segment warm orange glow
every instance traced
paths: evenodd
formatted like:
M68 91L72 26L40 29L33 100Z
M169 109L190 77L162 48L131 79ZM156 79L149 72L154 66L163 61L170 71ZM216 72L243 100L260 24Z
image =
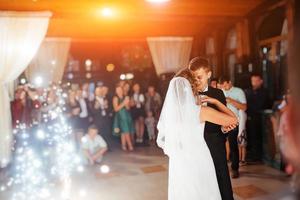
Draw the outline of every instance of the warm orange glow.
M114 15L114 11L110 8L108 7L106 7L101 10L101 15L104 17L112 17Z
M147 2L156 3L162 3L170 1L171 0L146 0Z
M112 1L80 0L73 1L67 0L33 0L8 0L1 0L0 6L0 10L31 11L49 10L53 13L53 17L51 18L47 34L48 37L71 37L74 39L108 39L114 38L130 39L134 38L143 39L148 36L182 36L199 35L199 33L206 35L205 31L211 31L206 27L219 25L230 26L237 22L236 20L243 17L253 9L266 0L253 0L249 1L235 0L230 1L220 0L210 1L212 0L184 0L180 1L164 0L131 0L127 1L113 0Z

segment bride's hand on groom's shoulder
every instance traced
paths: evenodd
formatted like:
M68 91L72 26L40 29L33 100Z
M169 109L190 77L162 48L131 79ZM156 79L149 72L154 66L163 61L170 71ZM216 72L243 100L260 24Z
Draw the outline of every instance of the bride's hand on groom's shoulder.
M204 96L202 97L201 98L201 103L218 104L216 103L220 102L216 99L208 96Z

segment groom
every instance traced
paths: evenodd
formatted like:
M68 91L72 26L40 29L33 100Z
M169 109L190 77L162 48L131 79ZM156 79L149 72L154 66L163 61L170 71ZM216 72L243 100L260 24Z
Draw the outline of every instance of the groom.
M226 157L225 141L226 137L222 131L220 126L206 121L204 132L204 137L210 151L215 167L219 188L223 200L233 200L233 195L230 177L229 174ZM208 86L208 81L212 74L211 68L208 61L204 58L196 57L190 61L189 65L189 69L194 77L195 82L195 86L199 92L199 95L205 95L217 99L225 105L226 105L226 99L222 91ZM228 131L234 127L221 127L225 130ZM217 109L214 105L207 104L207 106Z

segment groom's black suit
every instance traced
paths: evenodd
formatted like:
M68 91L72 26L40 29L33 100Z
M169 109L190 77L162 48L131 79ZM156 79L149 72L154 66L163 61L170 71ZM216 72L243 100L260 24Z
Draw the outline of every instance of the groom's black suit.
M221 126L208 122L206 122L204 132L204 137L210 151L214 164L216 172L219 187L222 198L222 200L233 200L233 194L232 189L231 182L228 169L226 157L226 152L225 145L226 137L221 130ZM225 105L226 105L226 99L222 90L216 89L208 86L208 91L204 94L210 97L217 99ZM208 104L208 106L212 108L217 109L216 105Z

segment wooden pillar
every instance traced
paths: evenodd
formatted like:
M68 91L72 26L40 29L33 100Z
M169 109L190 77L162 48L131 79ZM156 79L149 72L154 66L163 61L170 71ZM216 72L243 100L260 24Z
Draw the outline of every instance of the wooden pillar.
M249 60L250 52L250 40L249 27L249 23L247 19L243 19L236 24L237 42L236 56L239 63L242 63Z
M295 4L294 0L288 0L286 6L286 15L288 26L288 38L289 44L292 44L294 36L294 26L295 10Z
M200 36L202 35L197 35L195 36L194 37L192 47L191 56L189 57L193 58L197 56L205 55L204 53L204 49L205 43L203 39L204 38Z
M222 29L218 29L213 32L212 36L214 39L214 50L215 48L214 60L216 67L215 76L220 76L226 73L224 67L224 54L223 54L225 47L225 35L226 35L224 30Z

